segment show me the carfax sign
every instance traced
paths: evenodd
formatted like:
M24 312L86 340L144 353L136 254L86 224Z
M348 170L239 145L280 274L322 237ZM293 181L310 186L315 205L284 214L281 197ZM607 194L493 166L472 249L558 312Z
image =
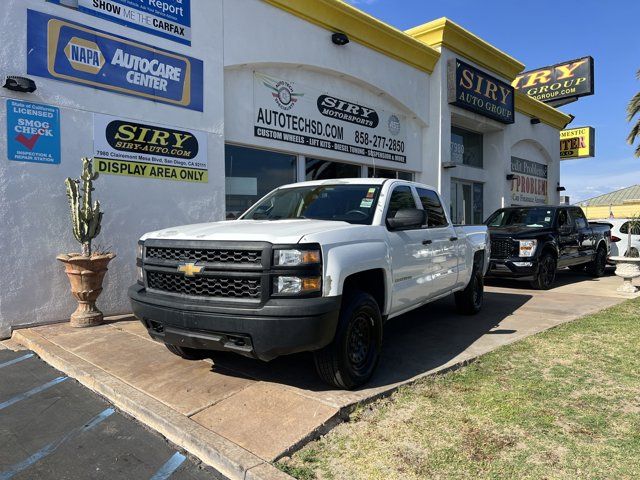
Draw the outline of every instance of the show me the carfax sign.
M204 183L208 182L207 139L205 132L189 130L181 130L171 127L152 124L94 113L94 153L96 170L101 173L159 179Z
M137 42L60 18L28 9L27 30L27 70L30 74L134 96L199 111L203 111L203 61Z
M254 75L254 136L263 138L302 145L389 161L406 163L406 149L407 145L406 118L398 113L390 112L333 94L319 91L292 81L276 78L257 72Z
M50 2L77 9L83 12L152 34L173 40L191 46L191 23L190 0L47 0Z

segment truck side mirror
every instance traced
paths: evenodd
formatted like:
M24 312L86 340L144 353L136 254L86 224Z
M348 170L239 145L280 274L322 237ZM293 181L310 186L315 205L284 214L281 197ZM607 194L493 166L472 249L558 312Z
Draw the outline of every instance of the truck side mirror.
M405 208L397 211L394 217L387 219L387 225L390 230L398 230L422 227L426 221L426 214L424 210L413 208Z

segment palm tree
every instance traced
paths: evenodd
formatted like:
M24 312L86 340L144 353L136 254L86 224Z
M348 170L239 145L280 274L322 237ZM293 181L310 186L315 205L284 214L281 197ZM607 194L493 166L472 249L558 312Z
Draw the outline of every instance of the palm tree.
M640 112L640 92L633 96L627 107L627 121L632 121L635 116ZM632 145L635 142L636 138L640 136L640 120L639 118L633 127L627 138L628 143ZM635 156L640 158L640 144L635 150ZM636 74L636 78L640 80L640 69Z

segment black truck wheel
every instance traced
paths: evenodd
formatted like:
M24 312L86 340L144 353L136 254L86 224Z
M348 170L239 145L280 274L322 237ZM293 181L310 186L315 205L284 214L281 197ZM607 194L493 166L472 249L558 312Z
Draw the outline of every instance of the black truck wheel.
M587 272L594 277L601 277L605 274L607 258L607 253L606 249L601 245L596 252L595 256L593 261L587 264L586 268Z
M538 271L534 278L531 282L531 286L535 289L540 290L547 290L551 288L555 280L557 268L557 262L553 254L549 252L544 252L539 259Z
M463 314L468 315L473 315L479 313L482 307L484 295L484 285L482 271L476 266L474 266L470 281L464 290L456 292L454 294L455 303L458 311Z
M171 352L176 355L188 360L200 360L207 357L207 351L177 346L175 345L165 344L166 348Z
M334 339L329 345L318 351L314 355L316 370L323 381L335 387L343 389L352 389L367 382L373 373L378 362L382 341L382 321L379 306L373 297L365 292L358 291L352 293L344 298L340 313L338 325Z

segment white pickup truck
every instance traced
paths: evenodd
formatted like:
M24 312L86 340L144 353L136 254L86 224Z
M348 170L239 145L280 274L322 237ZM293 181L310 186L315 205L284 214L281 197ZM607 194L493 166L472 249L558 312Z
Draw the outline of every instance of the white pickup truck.
M377 365L382 343L383 325L387 320L453 293L458 309L467 315L479 312L483 301L483 277L489 265L489 239L486 226L453 226L437 192L429 186L400 180L363 178L306 182L283 186L266 195L237 220L182 226L149 233L140 238L138 249L138 282L128 290L134 312L154 339L164 342L172 352L186 358L198 358L212 350L225 350L266 361L281 355L313 350L318 373L323 380L337 388L353 388L367 382Z

